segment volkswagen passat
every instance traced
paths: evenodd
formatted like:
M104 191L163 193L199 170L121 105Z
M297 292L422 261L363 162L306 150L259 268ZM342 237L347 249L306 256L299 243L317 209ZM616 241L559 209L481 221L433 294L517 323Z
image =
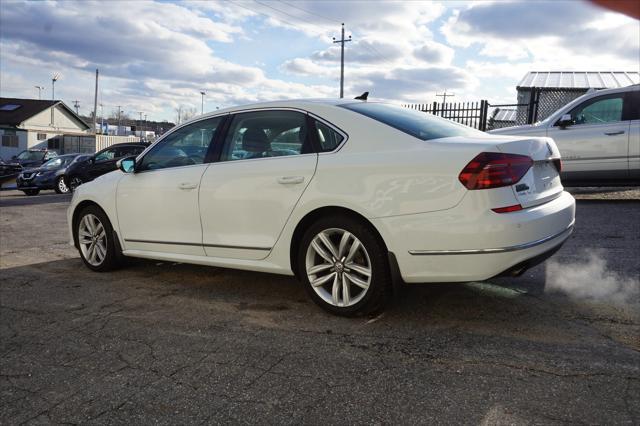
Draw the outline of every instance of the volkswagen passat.
M67 214L73 242L87 267L95 271L109 271L127 256L294 275L301 281L312 299L324 309L342 316L379 310L392 293L395 283L460 282L483 280L502 274L516 275L552 254L568 238L574 224L575 202L571 195L563 191L559 176L561 165L558 149L551 138L489 135L428 114L387 104L348 100L308 100L265 103L223 110L180 125L136 157L121 159L119 169L77 188Z

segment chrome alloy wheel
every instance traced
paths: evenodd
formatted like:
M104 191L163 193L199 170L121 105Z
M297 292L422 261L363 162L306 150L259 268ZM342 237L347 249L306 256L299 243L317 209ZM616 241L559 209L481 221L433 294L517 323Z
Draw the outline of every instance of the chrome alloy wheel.
M64 177L59 177L58 180L57 186L59 191L64 194L69 192L69 190L70 190L65 181Z
M370 259L365 247L356 236L345 230L337 228L331 228L318 233L312 240L306 252L305 265L309 282L316 293L327 303L339 307L348 307L356 304L363 299L369 288L372 277L372 268Z
M87 214L81 219L78 230L78 239L81 251L84 258L87 262L93 266L100 266L106 257L107 251L107 241L105 229L98 217L92 214Z

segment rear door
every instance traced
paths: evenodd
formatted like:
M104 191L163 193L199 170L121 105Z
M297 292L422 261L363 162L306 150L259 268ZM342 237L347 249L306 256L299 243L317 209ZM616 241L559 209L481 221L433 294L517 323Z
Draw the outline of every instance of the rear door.
M626 113L629 121L629 172L630 178L636 180L640 179L640 86L634 86L633 90L627 92L625 100Z
M200 191L200 208L205 252L209 256L242 259L262 259L266 257L277 240L290 214L314 175L317 162L317 155L312 148L306 113L288 110L268 110L235 114L226 137L218 152L219 160L209 166L203 176Z
M628 176L629 123L623 119L624 99L624 92L590 98L574 108L570 112L573 124L565 127L554 125L548 129L548 136L552 137L558 146L563 158L563 172L570 177L586 179L611 178L623 178Z

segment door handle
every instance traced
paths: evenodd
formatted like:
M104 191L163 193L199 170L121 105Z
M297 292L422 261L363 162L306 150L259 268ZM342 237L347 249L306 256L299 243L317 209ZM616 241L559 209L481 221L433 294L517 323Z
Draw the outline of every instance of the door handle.
M278 178L278 183L283 184L299 184L304 182L304 177L302 176L286 176Z
M186 183L183 183L179 184L179 188L183 190L189 190L194 189L198 187L198 184L185 182Z
M623 130L619 131L613 132L605 132L604 134L608 136L620 135L625 133L625 131Z

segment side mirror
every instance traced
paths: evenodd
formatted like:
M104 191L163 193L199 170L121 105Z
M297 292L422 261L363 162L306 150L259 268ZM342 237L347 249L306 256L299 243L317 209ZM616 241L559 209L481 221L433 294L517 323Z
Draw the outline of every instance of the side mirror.
M563 114L556 124L561 127L565 127L569 126L574 123L573 122L572 116L569 114Z
M136 160L135 162L136 156L123 158L117 161L117 164L118 169L119 169L125 173L133 173L135 172Z
M11 158L11 160L16 160L17 158L16 154L15 156L14 154Z

